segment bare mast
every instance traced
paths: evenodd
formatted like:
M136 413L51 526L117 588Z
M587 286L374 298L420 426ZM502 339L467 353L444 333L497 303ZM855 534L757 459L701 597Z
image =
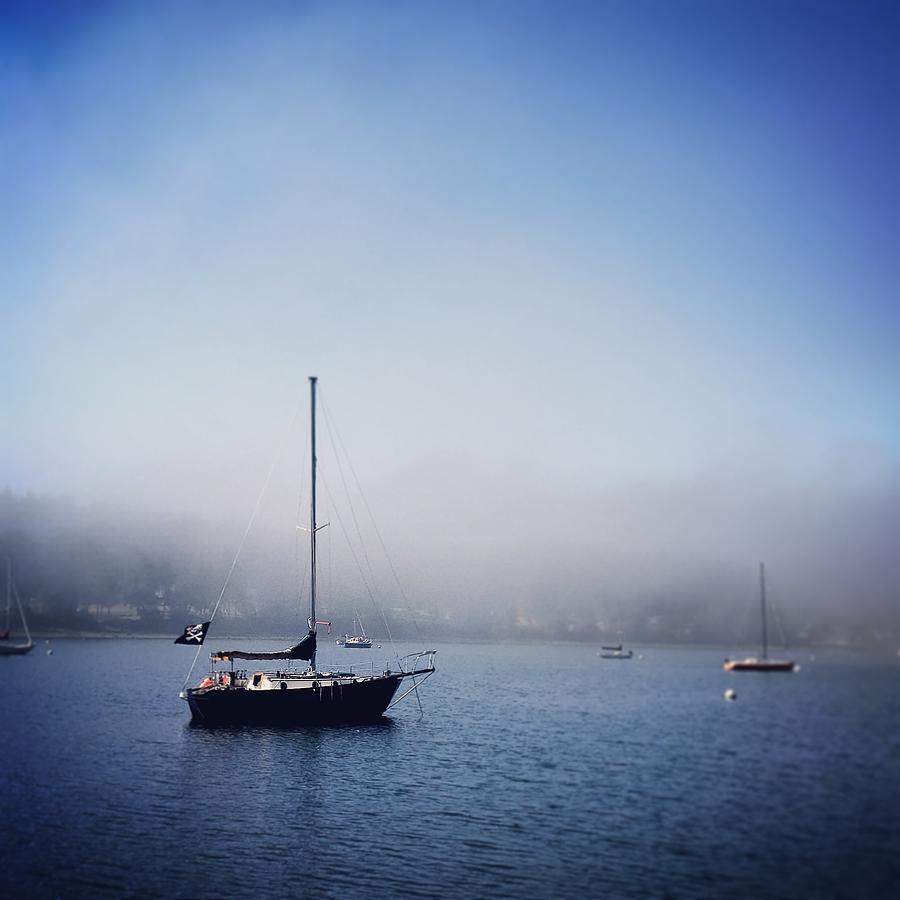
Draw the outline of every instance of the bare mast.
M310 375L310 412L311 434L311 492L310 525L311 580L310 587L310 612L309 627L312 633L316 633L316 484L316 432L315 423L316 401L316 389L317 377ZM316 671L316 654L314 649L310 661L310 667L311 671Z
M767 660L767 636L766 613L766 598L765 575L764 563L760 561L760 586L761 608L762 636L762 658Z

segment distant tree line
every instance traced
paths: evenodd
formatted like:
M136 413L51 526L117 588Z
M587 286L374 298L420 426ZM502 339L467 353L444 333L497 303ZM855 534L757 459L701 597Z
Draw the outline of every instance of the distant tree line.
M16 496L7 490L0 494L0 558L4 568L9 558L18 592L26 604L32 628L91 629L129 625L129 630L155 631L208 613L221 584L221 576L210 563L210 552L189 522L156 523L151 527L107 510L89 510L58 497Z
M8 559L32 629L179 634L184 625L209 617L232 561L237 538L188 519L162 520L105 508L86 508L65 498L14 494L8 490L0 493L0 566ZM452 597L453 585L446 584L447 594L403 607L385 604L384 619L369 610L367 624L372 635L388 631L398 639L570 640L610 642L728 645L755 645L760 637L757 607L749 595L737 596L725 589L710 593L709 587L682 580L667 591L645 589L627 597L613 590L601 592L590 579L563 581L547 578L521 596L484 595L462 600ZM302 599L298 594L298 571L279 562L282 557L264 539L256 548L256 562L236 567L217 616L218 627L241 634L267 629L274 634L289 634L303 629ZM900 632L895 621L877 623L791 613L773 613L770 624L771 645L832 644L881 648L896 653ZM355 605L369 600L338 591L330 613L339 632L351 625Z

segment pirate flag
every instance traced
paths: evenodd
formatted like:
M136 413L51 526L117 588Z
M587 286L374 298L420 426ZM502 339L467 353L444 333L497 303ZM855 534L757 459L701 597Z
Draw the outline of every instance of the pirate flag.
M173 641L175 644L202 645L211 622L205 622L200 624L186 626L183 634Z

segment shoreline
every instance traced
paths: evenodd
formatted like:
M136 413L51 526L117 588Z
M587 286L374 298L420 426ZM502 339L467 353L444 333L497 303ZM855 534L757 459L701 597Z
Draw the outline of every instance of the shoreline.
M58 640L154 640L175 642L172 634L153 632L118 632L79 630L50 629L32 631L32 639L37 643ZM512 645L601 647L601 639L541 640L530 638L481 638L443 637L426 642L433 644L464 644L497 646ZM670 650L717 651L729 653L746 652L753 653L759 650L755 645L728 644L722 643L629 642L629 648L635 651ZM822 643L816 644L795 645L790 648L779 649L777 653L799 655L825 650L836 650L885 658L900 658L900 648L861 646L854 646L842 644ZM255 642L285 642L284 635L260 635L232 634L221 636L221 640ZM395 640L395 644L423 643L419 639L410 637ZM381 643L391 643L385 639Z

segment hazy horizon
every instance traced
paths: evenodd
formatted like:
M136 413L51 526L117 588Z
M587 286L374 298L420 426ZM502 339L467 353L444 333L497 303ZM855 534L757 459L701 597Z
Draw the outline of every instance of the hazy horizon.
M0 14L0 175L7 225L0 237L2 312L0 485L16 494L63 495L86 509L112 509L146 522L185 517L231 545L243 530L271 463L281 452L266 527L290 545L304 450L307 376L315 374L409 595L456 610L552 594L560 608L688 592L711 605L755 595L757 562L765 560L784 606L831 615L895 616L900 598L900 370L898 109L900 10L884 3L509 3L7 4ZM320 448L324 476L338 485L327 445Z

